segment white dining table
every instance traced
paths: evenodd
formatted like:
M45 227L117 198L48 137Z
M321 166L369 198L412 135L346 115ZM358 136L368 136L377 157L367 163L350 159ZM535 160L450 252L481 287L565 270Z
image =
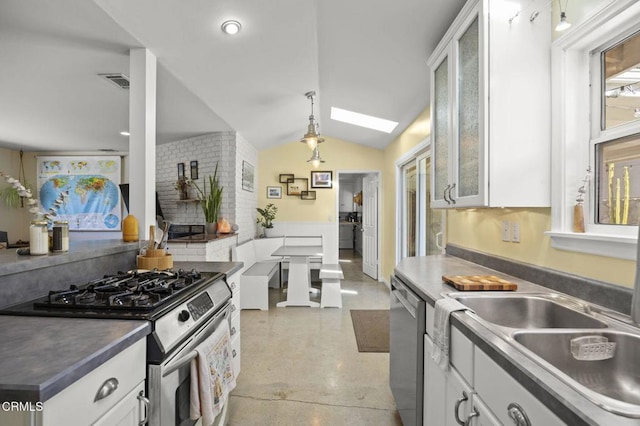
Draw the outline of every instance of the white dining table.
M277 307L300 306L319 307L319 303L311 301L308 294L311 290L310 273L308 259L311 257L323 257L323 246L309 246L283 245L273 252L272 256L290 257L290 261L288 281L287 300L276 304Z

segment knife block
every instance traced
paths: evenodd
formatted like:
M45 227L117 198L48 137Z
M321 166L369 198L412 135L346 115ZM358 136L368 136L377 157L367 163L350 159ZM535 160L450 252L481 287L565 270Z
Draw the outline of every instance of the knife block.
M144 255L137 255L137 269L146 269L151 270L155 269L162 270L169 269L173 267L173 259L170 253L168 255L164 249L148 249Z

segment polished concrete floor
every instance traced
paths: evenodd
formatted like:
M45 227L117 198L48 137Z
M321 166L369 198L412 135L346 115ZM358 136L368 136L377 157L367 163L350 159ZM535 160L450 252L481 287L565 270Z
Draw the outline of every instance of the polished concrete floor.
M385 285L363 274L361 258L354 255L352 250L340 250L340 258L345 278L342 282L343 308L323 308L294 307L278 308L274 305L287 297L280 289L270 289L269 311L245 310L241 312L242 371L237 381L237 386L231 394L228 410L228 425L402 425L389 386L389 353L358 353L349 309L389 309L389 291ZM312 295L312 300L319 301L319 296Z

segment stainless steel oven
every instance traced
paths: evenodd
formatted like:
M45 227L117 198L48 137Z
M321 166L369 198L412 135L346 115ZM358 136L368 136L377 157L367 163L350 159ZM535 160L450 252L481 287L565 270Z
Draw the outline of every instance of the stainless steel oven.
M190 388L191 384L190 369L191 361L197 356L195 349L217 330L223 321L227 321L230 326L231 305L228 301L203 327L177 348L160 364L148 366L148 395L151 407L150 418L150 425L162 425L189 426L196 425L196 421L190 420Z
M390 386L404 426L423 425L423 390L424 351L423 340L425 332L426 316L426 303L396 276L391 276L390 314Z

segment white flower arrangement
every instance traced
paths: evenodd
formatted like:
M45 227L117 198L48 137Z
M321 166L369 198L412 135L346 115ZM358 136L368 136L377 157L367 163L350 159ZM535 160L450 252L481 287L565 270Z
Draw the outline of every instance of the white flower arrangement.
M69 191L63 191L54 202L53 205L48 212L41 215L37 200L33 198L33 194L31 190L27 188L17 179L0 171L0 177L4 177L5 182L12 186L16 191L19 196L25 198L30 212L34 217L34 219L39 219L43 218L49 222L53 222L55 216L57 216L57 210L65 201L65 200L69 195Z

